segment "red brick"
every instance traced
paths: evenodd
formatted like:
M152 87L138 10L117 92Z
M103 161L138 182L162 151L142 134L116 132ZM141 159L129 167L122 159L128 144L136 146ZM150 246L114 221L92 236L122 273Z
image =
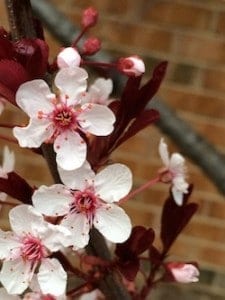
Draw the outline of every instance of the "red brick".
M186 87L170 83L164 85L160 88L159 95L164 99L171 105L176 109L180 109L191 112L198 113L207 117L214 117L224 119L225 117L224 103L224 99L215 95L210 95L205 91L196 91L190 88L190 86Z
M215 218L222 219L220 220L225 220L225 201L215 202L217 201L212 201L210 204L209 215Z
M59 0L52 1L62 8L67 9L69 13L69 11L79 9L85 9L90 6L94 7L98 10L100 14L104 12L105 13L107 13L111 15L120 15L126 13L126 12L130 6L129 5L129 0L112 1L98 0L79 0L65 1L63 2Z
M183 232L185 235L189 235L203 240L207 240L213 242L221 243L221 245L223 244L224 240L224 224L222 219L221 223L214 224L213 219L209 218L205 218L205 221L202 217L199 221L199 217L195 216L184 230Z
M210 20L212 16L212 12L208 9L190 5L185 3L179 2L181 3L175 3L172 1L167 2L163 1L150 1L146 0L143 9L143 19L151 23L156 22L164 25L178 27L179 29L184 28L189 28L204 29L204 30L208 29L210 24Z
M197 114L194 118L190 115L185 115L185 118L187 122L193 126L201 135L205 137L212 143L221 147L225 148L225 138L224 140L225 132L225 124L221 122L216 122L216 118L205 118L197 117Z
M183 33L178 33L176 39L177 46L174 52L174 56L179 55L180 58L188 58L197 63L203 63L208 65L213 64L214 66L225 61L225 40L215 37L204 37L200 35L187 35Z
M212 246L210 247L205 247L201 249L200 249L199 253L199 257L204 261L211 264L212 265L216 265L220 267L220 271L221 270L225 268L225 262L224 249L216 249Z
M115 49L115 43L118 50L118 45L129 46L133 46L136 48L145 49L149 49L157 51L162 51L164 52L169 50L171 46L172 39L172 35L167 30L163 30L157 29L147 26L129 23L125 23L116 21L112 21L106 20L103 27L100 23L93 31L96 35L104 41L106 41L109 46L113 49Z
M223 92L224 94L225 90L225 71L219 70L215 70L209 69L205 71L204 71L202 80L203 80L202 84L204 88L211 89L215 91Z
M217 25L216 28L216 32L217 32L221 34L225 34L225 12L221 12L218 17Z

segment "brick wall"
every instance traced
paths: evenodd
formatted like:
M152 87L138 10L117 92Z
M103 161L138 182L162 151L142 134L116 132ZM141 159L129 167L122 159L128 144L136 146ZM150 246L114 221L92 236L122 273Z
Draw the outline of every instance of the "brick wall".
M78 25L81 10L86 7L92 5L99 9L100 17L99 24L91 32L103 40L103 48L116 56L136 53L144 57L147 67L147 73L151 75L152 67L162 60L169 60L169 66L166 78L158 94L162 98L175 109L177 113L200 133L215 145L225 155L225 100L224 96L225 86L225 1L219 0L118 0L111 1L102 0L51 0L73 23ZM198 213L171 250L171 257L180 259L197 260L202 268L225 273L225 203L224 198L196 165L188 160L189 174L189 181L195 183L195 188L192 199L200 205ZM157 150L159 140L162 135L158 128L152 127L143 131L121 147L114 155L115 160L125 163L132 169L135 179L135 185L139 185L155 175L161 165ZM126 204L126 208L132 217L134 224L142 224L159 230L159 220L162 204L167 194L167 187L160 184L150 190L143 193L137 198ZM31 177L34 183L40 184L44 179L51 183L49 174L39 157L34 158L28 156L29 150L20 150L17 160L17 172ZM46 37L50 44L52 57L56 54L60 46L47 31ZM169 138L165 137L172 152L179 149ZM15 117L10 108L4 116L8 120ZM2 1L0 9L2 17L2 23L6 23ZM31 173L31 166L35 171ZM18 113L16 117L19 121Z

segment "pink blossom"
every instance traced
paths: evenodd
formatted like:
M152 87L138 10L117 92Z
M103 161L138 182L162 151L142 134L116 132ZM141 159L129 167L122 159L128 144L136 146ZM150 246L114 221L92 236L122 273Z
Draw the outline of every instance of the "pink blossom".
M159 145L159 150L160 156L165 166L165 167L159 170L159 173L161 177L161 181L167 183L172 183L172 192L174 199L177 204L178 205L182 205L183 201L183 194L187 193L188 191L188 184L185 179L186 175L186 171L185 162L184 158L178 153L173 153L169 159L169 155L167 145L162 138Z
M65 48L58 54L57 59L57 64L60 69L62 68L69 67L79 66L81 61L81 58L79 53L75 48L71 47L66 47L68 48Z
M101 48L101 41L97 38L90 38L86 39L83 45L83 54L86 55L92 55L99 51Z
M46 222L41 214L36 211L32 206L26 205L20 205L10 210L9 215L10 224L13 231L3 232L5 231L0 231L0 257L3 261L2 268L0 274L0 280L2 284L6 289L9 294L21 294L27 289L37 268L38 268L37 279L43 294L51 294L57 296L62 295L65 291L67 275L58 260L54 258L49 258L49 255L53 252L58 251L62 246L62 242L68 237L69 233L65 228L58 225L56 226Z
M167 263L166 266L167 270L171 273L175 281L182 283L186 283L197 282L199 279L199 273L200 275L198 268L194 265L190 263L181 263L174 262L170 263Z
M104 136L108 135L112 132L115 119L113 112L107 106L91 103L82 104L82 100L86 93L88 73L83 69L78 67L68 67L60 69L55 78L55 84L59 91L56 95L52 93L44 80L35 80L27 82L21 85L16 95L17 104L29 115L30 119L28 126L24 127L14 127L13 132L21 147L35 148L40 147L43 142L53 142L56 155L56 160L58 165L63 168L69 170L75 169L81 166L84 162L86 158L87 146L83 138L81 137L80 132L84 134L92 134L98 136Z
M71 233L71 239L67 245L73 245L74 249L79 249L84 247L88 244L89 238L89 231L93 226L101 232L106 239L112 242L117 243L123 242L129 237L131 230L131 225L130 220L123 209L112 203L117 202L127 194L131 188L132 182L132 175L129 169L125 166L121 164L114 164L108 166L95 175L87 161L81 168L71 171L67 171L59 168L59 173L62 180L66 185L58 184L49 187L43 186L36 190L32 198L35 208L45 215L50 216L64 216L60 224L68 229Z
M145 66L143 60L137 56L133 55L135 56L132 56L124 58L120 58L117 66L120 71L125 74L129 76L138 76L142 75L145 71Z
M88 8L84 10L81 23L84 28L93 27L97 23L98 17L98 12L95 8L91 7L88 7Z

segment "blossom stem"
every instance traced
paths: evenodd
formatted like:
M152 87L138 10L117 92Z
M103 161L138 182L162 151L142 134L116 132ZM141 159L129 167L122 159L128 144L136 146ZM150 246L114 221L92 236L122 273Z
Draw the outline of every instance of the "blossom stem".
M126 197L122 198L119 202L119 204L121 204L134 197L138 194L147 189L151 187L157 183L160 182L160 177L155 177L157 178L152 179L149 181L145 183L136 189L130 192Z
M2 205L6 205L15 206L19 205L21 203L13 203L9 201L4 201L0 200L0 204Z
M5 141L12 142L18 144L17 140L14 138L3 135L0 135L0 139L7 140Z
M112 63L99 62L91 61L82 60L81 63L81 65L89 65L98 67L111 68L112 68L116 67L116 64Z
M6 5L8 14L8 18L11 30L12 38L15 41L19 40L19 39L24 37L29 38L34 38L36 34L35 33L34 25L33 20L32 11L30 8L30 0L5 0Z
M88 28L89 27L84 27L83 29L76 38L73 42L72 45L72 47L77 47L77 44L86 32Z

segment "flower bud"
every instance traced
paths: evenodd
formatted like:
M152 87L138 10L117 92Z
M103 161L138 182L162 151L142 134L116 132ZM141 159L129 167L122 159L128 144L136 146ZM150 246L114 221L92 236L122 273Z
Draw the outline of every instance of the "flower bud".
M199 279L199 271L197 267L194 264L188 263L170 262L172 263L167 263L165 267L166 267L167 271L171 274L173 278L176 282L185 283L197 282Z
M92 7L88 7L90 8L85 9L82 16L82 20L81 23L84 28L93 27L97 22L98 18L98 14L97 10Z
M83 54L88 55L92 55L99 51L101 48L101 41L97 38L89 38L84 42L83 49Z
M134 76L136 77L142 75L145 71L145 66L143 60L137 56L129 56L131 57L121 58L119 60L117 66L118 70L125 74L129 76Z
M71 47L66 47L68 48L65 48L58 54L57 59L57 64L60 69L62 68L78 66L80 65L81 59L80 55L76 49Z

